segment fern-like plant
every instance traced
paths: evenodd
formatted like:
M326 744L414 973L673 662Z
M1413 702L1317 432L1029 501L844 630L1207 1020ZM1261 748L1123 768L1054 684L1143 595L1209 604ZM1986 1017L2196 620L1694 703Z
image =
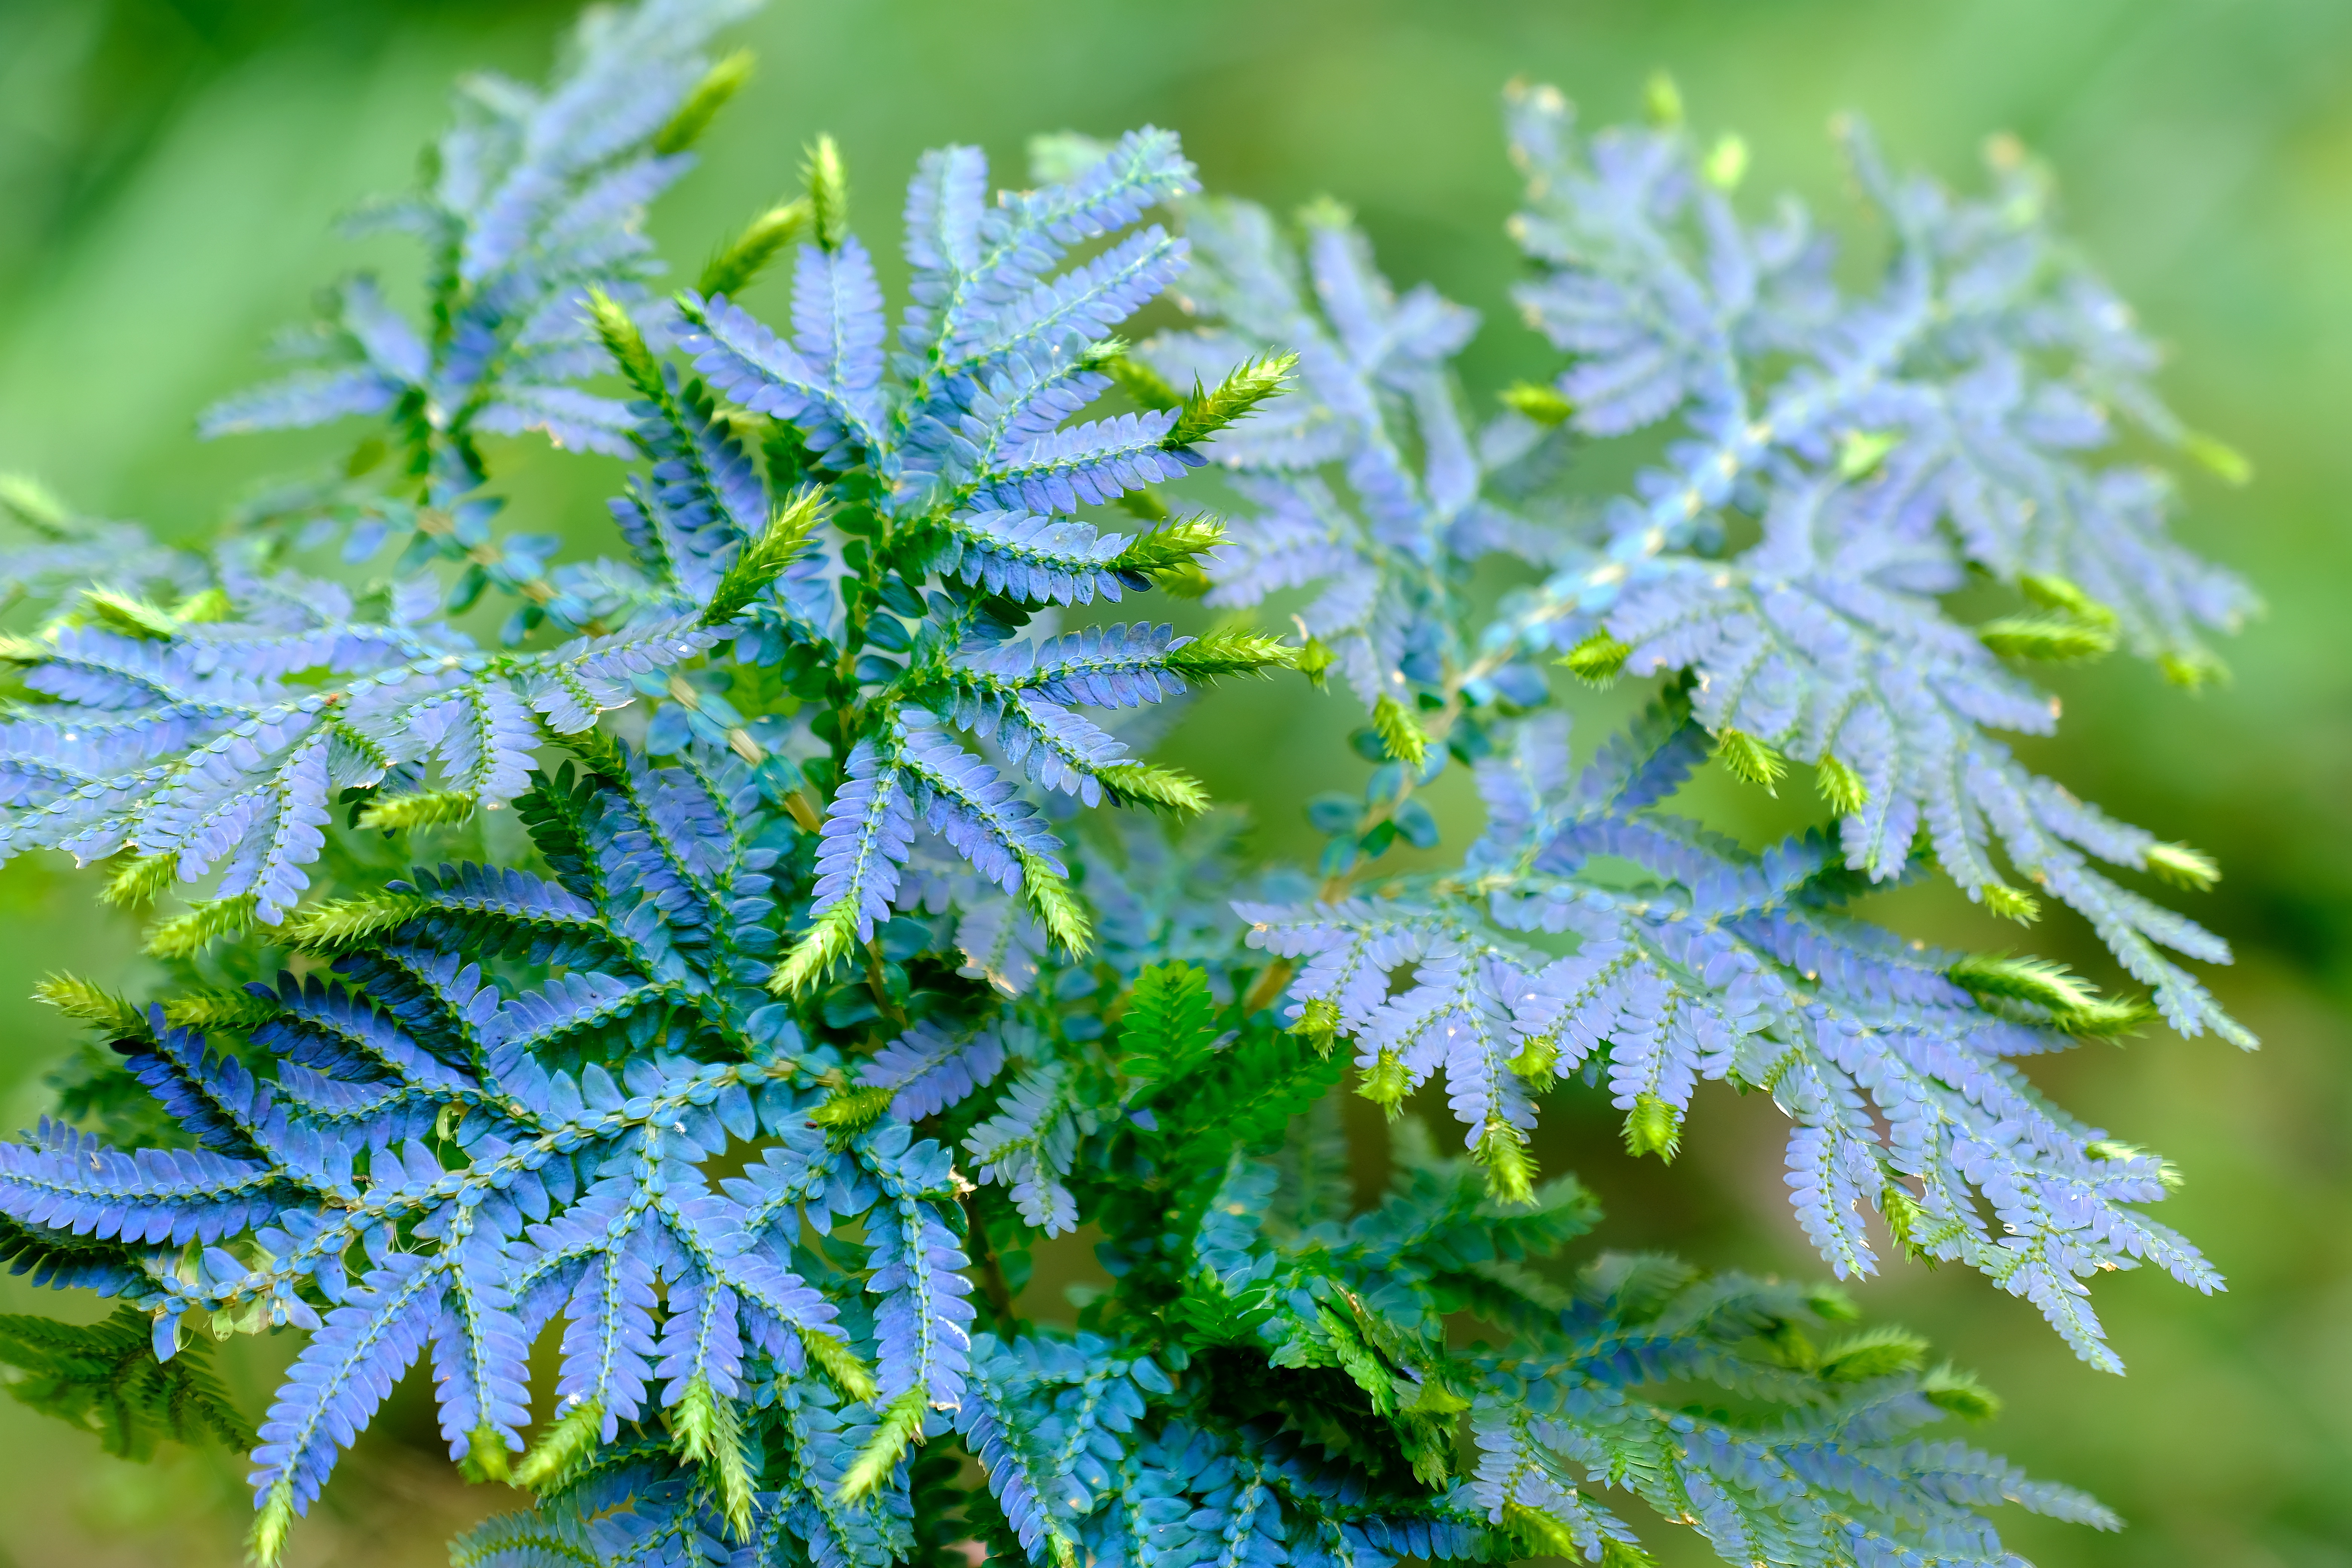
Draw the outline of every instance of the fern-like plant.
M1990 1414L1991 1396L1900 1331L1859 1329L1845 1295L1634 1256L1569 1259L1594 1201L1528 1152L1547 1099L1607 1095L1635 1152L1674 1158L1700 1079L1767 1094L1790 1119L1788 1190L1835 1275L1876 1269L1867 1213L1911 1256L1976 1268L2113 1369L2084 1280L2149 1262L2205 1290L2213 1269L2147 1213L2170 1169L2052 1105L2018 1061L2148 1021L2248 1042L2176 957L2224 961L2221 942L2128 880L2210 884L2210 860L2104 815L2025 767L1998 736L2055 724L2033 663L2127 650L2196 685L2250 595L2166 536L2170 482L2112 451L2117 426L2228 472L2243 465L2165 412L2127 311L2048 226L2044 176L2001 144L1983 198L1889 174L1858 126L1843 139L1888 252L1858 291L1800 206L1746 216L1738 143L1700 144L1661 89L1653 123L1585 135L1549 89L1509 94L1526 316L1564 359L1482 418L1451 367L1478 321L1427 288L1394 290L1345 212L1202 197L1171 133L1040 140L1030 189L995 193L974 149L926 154L903 209L908 300L890 315L830 141L809 151L802 195L758 216L686 289L667 293L638 221L745 71L703 54L738 0L644 0L590 16L551 86L472 80L420 192L365 214L426 244L422 311L355 278L291 344L308 365L205 416L213 434L366 417L380 423L330 479L277 487L201 551L82 519L28 480L0 493L30 538L0 569L47 617L5 647L16 690L0 729L0 854L58 848L106 867L103 899L159 911L149 945L169 984L136 1001L64 975L41 994L105 1044L60 1071L57 1114L0 1155L0 1250L16 1271L123 1303L96 1329L0 1322L14 1391L139 1457L163 1437L248 1439L195 1358L204 1340L285 1331L304 1342L252 1438L256 1554L270 1561L395 1381L427 1356L451 1458L537 1500L457 1542L460 1564L1031 1563L1157 1568L1573 1557L1631 1568L1663 1521L1739 1564L2011 1563L1979 1510L2002 1501L2104 1527L2100 1505L1925 1428ZM1360 708L1365 786L1312 805L1330 844L1315 873L1249 868L1197 781L1145 759L1156 706L1222 679L1289 670ZM1938 874L2000 915L2077 910L2153 999L2107 996L2052 963L1927 949L1847 912L1874 885ZM603 558L501 528L491 439L529 432L635 463ZM1711 764L1769 790L1811 769L1824 826L1759 851L1670 814L1676 789ZM1643 717L1578 759L1563 702L1580 683L1653 682ZM1486 820L1458 856L1386 862L1442 837L1423 792L1449 767L1474 773ZM1085 1233L1108 1279L1063 1316L1027 1286L1039 1247ZM1565 471L1582 445L1657 429L1629 494L1582 498ZM1157 590L1239 613L1279 599L1296 633L1110 617ZM1389 1113L1387 1193L1364 1207L1339 1110L1350 1092ZM789 263L787 326L740 302L763 268ZM1171 289L1188 324L1131 344L1120 325ZM2014 612L1964 625L1954 594L2012 593Z

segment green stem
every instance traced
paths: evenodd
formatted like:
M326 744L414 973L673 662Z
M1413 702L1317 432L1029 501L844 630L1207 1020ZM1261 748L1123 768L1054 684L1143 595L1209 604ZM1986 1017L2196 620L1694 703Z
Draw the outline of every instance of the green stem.
M1013 1296L973 1198L975 1189L960 1194L959 1201L967 1221L967 1247L978 1269L982 1295L997 1320L999 1328L1009 1336L1016 1327Z

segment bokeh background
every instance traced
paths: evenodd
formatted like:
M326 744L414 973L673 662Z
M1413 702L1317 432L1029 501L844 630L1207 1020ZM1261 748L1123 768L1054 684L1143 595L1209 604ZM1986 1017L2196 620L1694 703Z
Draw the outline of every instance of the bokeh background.
M1986 132L2014 131L2057 169L2075 231L2178 355L2163 386L2189 422L2242 447L2259 476L2245 490L2187 480L2182 534L2254 579L2272 608L2231 650L2234 684L2193 699L2121 662L2063 675L2064 733L2033 758L2088 798L2221 856L2228 877L2195 910L2239 947L2214 986L2266 1042L2258 1055L2159 1033L2047 1065L2041 1078L2071 1107L2176 1159L2189 1180L2165 1215L2210 1251L2232 1287L2210 1300L2138 1274L2101 1280L2097 1297L2131 1372L2121 1381L2082 1368L2025 1308L1968 1275L1898 1267L1856 1291L1871 1315L1923 1329L2009 1398L1988 1439L2037 1473L2092 1488L2132 1521L2117 1536L2004 1518L2012 1543L2042 1564L2320 1568L2352 1557L2352 795L2351 442L2352 5L2332 0L779 0L742 31L762 70L707 143L706 166L657 210L655 231L685 265L790 184L801 145L821 129L842 140L868 238L887 241L915 153L947 139L981 142L1014 181L1029 132L1176 127L1212 185L1283 206L1328 192L1356 208L1398 280L1430 279L1489 317L1464 367L1475 396L1549 363L1503 306L1515 262L1500 228L1516 192L1496 133L1496 92L1514 75L1558 82L1592 120L1633 115L1652 69L1674 72L1702 130L1738 130L1754 148L1748 195L1791 186L1842 226L1853 213L1822 128L1835 110L1869 116L1895 157L1966 184ZM541 72L568 5L520 0L0 0L0 468L35 472L87 509L195 535L257 474L321 458L331 437L201 446L191 417L209 399L258 376L262 340L326 279L357 265L414 278L398 248L337 240L330 220L361 195L404 185L459 68ZM137 1468L0 1401L0 1565L225 1564L236 1560L246 1503L232 1458L190 1452ZM1705 1263L1818 1273L1781 1201L1774 1112L1720 1094L1703 1100L1675 1169L1625 1161L1606 1114L1563 1105L1543 1136L1547 1167L1579 1169L1611 1210L1603 1243L1673 1246ZM135 985L134 935L59 867L21 860L0 871L0 1121L27 1121L68 1035L24 996L35 976L63 965ZM295 1563L437 1563L445 1532L509 1500L457 1484L436 1451L422 1380L414 1376L292 1548ZM1212 698L1177 732L1172 749L1227 797L1254 800L1264 853L1311 853L1297 802L1361 777L1342 746L1347 704L1285 689ZM610 467L515 447L500 484L539 520L593 525ZM2015 943L1948 894L1927 888L1886 901L1917 932L1964 946ZM1761 796L1706 783L1697 804L1752 836L1785 826ZM2031 934L2035 949L2107 973L2087 934L2062 914ZM240 1345L226 1373L254 1412L284 1346ZM0 1310L92 1313L3 1280Z

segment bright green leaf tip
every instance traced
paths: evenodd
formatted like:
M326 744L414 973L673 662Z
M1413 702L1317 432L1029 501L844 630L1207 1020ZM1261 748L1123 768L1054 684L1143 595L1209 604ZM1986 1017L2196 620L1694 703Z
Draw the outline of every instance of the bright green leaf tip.
M1717 732L1716 754L1730 773L1746 782L1762 786L1769 794L1777 795L1777 784L1787 774L1787 760L1774 748L1758 737L1734 728L1727 728Z
M1620 675L1633 649L1603 629L1589 635L1555 661L1580 680L1594 687L1606 687Z

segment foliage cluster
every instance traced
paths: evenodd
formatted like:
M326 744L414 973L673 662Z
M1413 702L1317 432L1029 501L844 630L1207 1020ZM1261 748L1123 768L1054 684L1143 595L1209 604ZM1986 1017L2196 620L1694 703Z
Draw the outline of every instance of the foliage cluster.
M457 1542L460 1564L1082 1562L1153 1568L1647 1555L1617 1505L1635 1500L1738 1563L2011 1563L1979 1510L2000 1501L2106 1526L2100 1505L1924 1428L1990 1414L1991 1396L1901 1331L1859 1329L1843 1294L1622 1255L1561 1262L1596 1209L1528 1152L1547 1095L1608 1094L1634 1152L1674 1158L1700 1080L1768 1095L1790 1118L1787 1188L1839 1277L1874 1270L1867 1213L1912 1257L1975 1268L2113 1368L2084 1280L2149 1263L2203 1290L2220 1280L2189 1243L2146 1215L2170 1168L2050 1104L2018 1061L2150 1021L2252 1043L2175 957L2223 962L2222 942L2127 879L2210 885L2211 862L2074 799L1997 738L2056 723L2032 665L2126 650L2197 686L2251 595L2167 537L2170 482L2117 442L2242 467L2166 413L2129 313L2051 229L2045 176L2000 143L1981 198L1888 173L1859 126L1841 134L1884 243L1863 287L1798 205L1743 216L1744 148L1696 138L1663 82L1648 124L1585 134L1549 89L1510 91L1525 317L1566 359L1481 418L1450 366L1478 322L1426 287L1397 292L1336 204L1296 218L1201 193L1172 134L1041 138L1029 189L994 193L975 149L928 153L904 204L908 300L892 323L833 142L682 291L666 294L640 220L749 68L703 52L739 0L648 0L587 17L551 87L470 79L419 191L354 220L416 235L428 256L421 321L358 277L283 345L299 368L205 416L210 433L376 420L333 473L267 490L202 551L80 518L26 481L4 497L31 538L0 569L47 618L5 647L16 689L0 725L0 847L105 862L110 902L174 901L148 946L172 984L143 1004L62 975L43 994L107 1043L62 1075L58 1114L0 1154L0 1248L15 1269L125 1303L96 1328L0 1323L13 1390L138 1457L162 1438L250 1443L257 1556L269 1561L399 1376L428 1354L451 1458L537 1499ZM1292 669L1361 705L1364 788L1313 803L1329 845L1315 872L1250 869L1197 782L1145 756L1174 699L1219 680ZM1937 873L2000 915L2077 910L2152 998L2113 997L2039 960L1930 951L1848 912L1874 887ZM635 462L604 558L499 527L496 441L525 434ZM1666 809L1708 764L1769 790L1810 767L1829 821L1756 852ZM197 1336L306 1335L278 1398L250 1435L198 1362ZM1039 1246L1083 1233L1108 1278L1061 1321L1024 1293ZM1645 713L1578 763L1561 697L1626 678L1655 681ZM1362 1206L1336 1098L1352 1091L1389 1113L1392 1179ZM1295 632L1089 616L1155 591L1237 614L1279 604ZM1438 825L1423 795L1453 767L1475 775L1484 832L1441 865ZM1590 444L1623 437L1645 455L1628 494L1589 505L1569 472ZM790 261L788 330L740 302L764 269ZM1460 1144L1404 1111L1440 1083ZM1116 334L1162 297L1182 320L1136 342Z

